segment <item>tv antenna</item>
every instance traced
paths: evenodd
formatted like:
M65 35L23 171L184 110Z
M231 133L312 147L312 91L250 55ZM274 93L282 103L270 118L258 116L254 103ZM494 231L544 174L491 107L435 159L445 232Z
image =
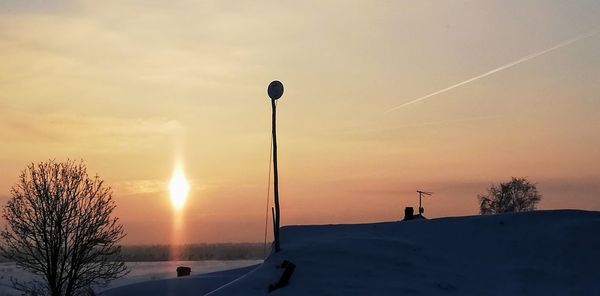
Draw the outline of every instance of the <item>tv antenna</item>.
M283 95L284 89L283 84L279 81L275 80L270 83L267 90L268 95L271 99L272 113L272 148L273 156L274 198L273 223L274 233L274 246L275 252L280 252L280 239L279 234L281 215L279 202L278 179L277 152L276 123L276 101Z
M428 196L430 196L434 193L432 192L428 192L419 190L415 191L419 194L419 214L421 217L424 211L424 210L422 206L422 199L423 195Z

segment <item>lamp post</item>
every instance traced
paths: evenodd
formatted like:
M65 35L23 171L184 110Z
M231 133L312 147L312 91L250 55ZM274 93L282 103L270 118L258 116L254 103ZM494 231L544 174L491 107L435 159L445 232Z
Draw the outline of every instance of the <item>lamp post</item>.
M280 248L280 239L279 235L280 223L280 217L281 215L279 202L278 179L277 150L276 125L276 102L283 94L284 88L281 82L276 80L271 82L268 87L267 92L271 100L272 112L272 123L273 155L274 179L274 207L275 207L273 215L274 225L274 244L275 252L279 252Z

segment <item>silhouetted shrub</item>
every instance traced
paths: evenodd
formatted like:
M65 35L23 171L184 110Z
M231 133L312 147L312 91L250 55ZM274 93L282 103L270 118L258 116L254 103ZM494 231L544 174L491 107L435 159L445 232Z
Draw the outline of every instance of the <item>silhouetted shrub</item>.
M525 178L518 178L512 177L511 181L499 184L498 186L492 185L485 194L478 195L478 199L480 204L480 214L494 214L512 212L522 212L535 210L536 204L540 201L542 196L539 194L535 185L531 183Z

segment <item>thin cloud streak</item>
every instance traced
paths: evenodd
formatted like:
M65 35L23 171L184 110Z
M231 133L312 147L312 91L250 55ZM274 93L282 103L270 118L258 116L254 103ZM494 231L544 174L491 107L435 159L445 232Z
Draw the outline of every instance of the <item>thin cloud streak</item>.
M400 105L392 108L385 112L388 113L398 110L402 108L422 101L437 95L448 91L463 85L485 77L527 61L535 58L555 50L569 45L583 39L591 37L595 35L600 32L598 29L592 31L587 33L581 34L575 37L562 42L556 45L541 51L527 55L517 60L484 73L469 79L445 88L429 94L410 101Z

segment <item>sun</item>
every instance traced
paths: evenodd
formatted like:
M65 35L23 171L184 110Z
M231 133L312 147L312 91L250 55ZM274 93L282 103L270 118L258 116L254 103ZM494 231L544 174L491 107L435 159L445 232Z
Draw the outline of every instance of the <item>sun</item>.
M169 188L171 200L172 205L175 210L179 211L183 209L189 190L189 184L185 177L182 167L177 167L173 173L173 175L169 184Z

